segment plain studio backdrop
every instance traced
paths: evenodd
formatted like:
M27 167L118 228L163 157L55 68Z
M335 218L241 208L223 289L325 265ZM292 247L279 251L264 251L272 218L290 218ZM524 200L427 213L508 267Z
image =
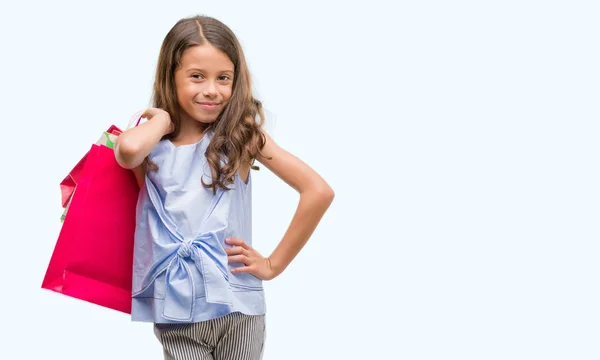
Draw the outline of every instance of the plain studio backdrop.
M452 1L274 2L252 1L120 2L6 1L0 7L0 94L2 125L2 218L1 306L3 359L162 359L161 349L149 323L131 323L129 316L39 288L60 229L60 181L110 124L125 125L133 113L148 106L159 48L164 36L179 18L200 14L217 17L233 28L244 48L254 80L255 93L267 111L266 129L280 145L314 167L336 190L336 199L305 249L279 278L265 284L268 308L265 359L463 359L600 359L599 232L600 203L598 162L600 58L598 42L600 8L595 1ZM254 242L259 251L267 255L281 238L296 208L298 195L264 167L254 175Z

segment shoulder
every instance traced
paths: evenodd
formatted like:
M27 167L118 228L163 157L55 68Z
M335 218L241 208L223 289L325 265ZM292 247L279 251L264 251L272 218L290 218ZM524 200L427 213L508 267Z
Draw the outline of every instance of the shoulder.
M301 193L309 189L318 188L319 190L327 191L327 185L317 172L299 158L278 145L269 134L265 133L266 142L261 154L257 160L290 186Z
M257 157L257 160L276 175L294 188L298 188L299 182L299 175L308 168L302 161L295 156L278 145L270 135L266 131L261 130L265 138L265 145Z
M261 150L260 154L258 155L257 160L266 165L264 162L269 160L272 156L272 155L276 154L282 150L282 149L264 129L260 129L261 133L264 137L265 141L264 147Z

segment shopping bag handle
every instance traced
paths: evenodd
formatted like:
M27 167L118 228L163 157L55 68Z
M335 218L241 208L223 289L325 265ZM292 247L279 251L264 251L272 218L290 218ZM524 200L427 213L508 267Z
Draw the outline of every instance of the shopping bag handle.
M139 111L134 114L129 121L126 130L127 130L133 127L137 127L139 125L142 118L143 111Z

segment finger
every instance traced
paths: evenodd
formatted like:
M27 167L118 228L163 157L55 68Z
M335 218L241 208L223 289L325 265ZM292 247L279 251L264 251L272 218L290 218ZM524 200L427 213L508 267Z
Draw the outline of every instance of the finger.
M231 248L226 248L225 251L228 255L237 255L239 254L248 255L246 250L240 246L236 246Z
M244 248L245 249L249 249L249 247L242 238L229 238L225 240L228 244L240 246Z
M140 116L141 118L150 119L152 116L151 109L146 109Z
M232 273L248 273L252 271L254 269L250 266L243 266L239 267L233 268L231 270Z
M149 107L151 108L147 108L142 115L142 117L149 118L147 117L152 117L156 115L160 112L164 110L156 108L152 107Z
M246 265L250 265L251 263L250 258L244 255L236 255L232 256L229 256L228 261L231 263L242 263Z

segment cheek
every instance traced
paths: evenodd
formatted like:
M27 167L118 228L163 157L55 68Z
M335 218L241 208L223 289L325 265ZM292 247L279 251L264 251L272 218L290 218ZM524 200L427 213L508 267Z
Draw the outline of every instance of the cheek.
M193 98L197 92L197 91L193 85L189 84L183 84L177 87L177 95L179 99L183 100L191 98Z
M188 110L193 106L192 104L197 96L198 90L193 86L188 85L184 85L177 88L177 102L181 108Z
M225 87L224 89L223 87L222 93L221 91L224 101L228 101L231 97L232 93L232 88L230 87Z

